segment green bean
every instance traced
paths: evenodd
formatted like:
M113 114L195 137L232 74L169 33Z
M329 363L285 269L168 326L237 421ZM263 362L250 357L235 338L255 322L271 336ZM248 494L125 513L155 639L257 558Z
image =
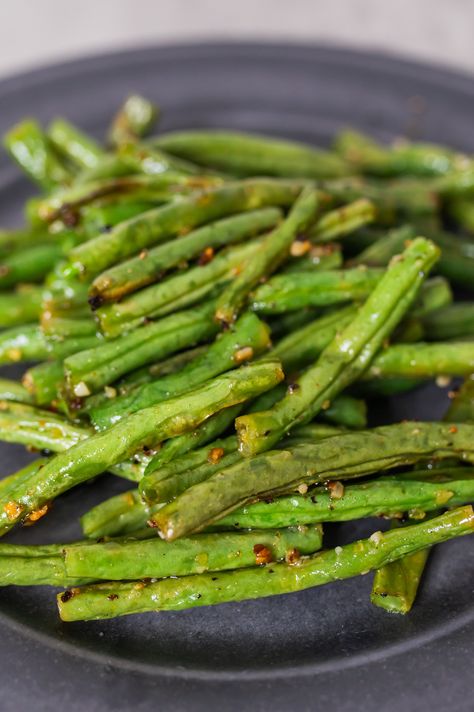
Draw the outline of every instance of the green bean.
M466 198L460 197L450 201L447 207L450 217L454 219L461 229L472 235L474 232L474 206L471 198L467 197Z
M436 189L446 198L451 199L458 196L469 197L472 193L474 189L474 168L473 161L470 160L454 170L438 178L436 182Z
M53 151L50 141L36 121L27 119L13 126L4 137L4 145L9 154L28 176L43 188L48 189L53 188L59 184L67 184L71 177L68 171Z
M73 354L93 349L103 343L103 339L101 335L97 335L93 336L84 336L72 337L61 340L57 339L52 339L48 341L48 347L50 355L54 358L62 360Z
M333 496L337 489L324 486L313 487L307 495L292 495L278 498L269 502L262 501L246 505L235 510L218 521L216 526L224 528L275 528L308 524L315 521L328 522L350 521L374 516L400 518L404 513L427 512L433 511L444 505L458 506L470 503L474 496L474 468L459 467L447 469L443 467L435 471L429 470L419 470L409 474L414 477L384 476L365 482L344 485L339 487L341 496Z
M251 306L253 310L265 314L276 314L313 306L328 306L354 300L360 300L366 298L378 283L384 274L382 270L360 266L354 269L310 272L297 272L274 276L266 283L257 288L251 299Z
M137 143L129 143L120 147L120 157L128 163L135 171L146 174L157 174L167 172L178 172L187 175L198 175L202 174L202 168L191 162L174 156L156 147L153 143L153 138ZM214 171L209 171L210 174L225 178L225 174Z
M391 346L377 355L363 376L364 379L394 377L432 378L440 375L459 376L467 376L474 372L474 344L461 342L457 343L419 343L413 344L403 344Z
M370 600L373 604L390 612L405 614L411 610L417 594L420 581L430 553L430 547L421 550L390 563L376 570L374 577ZM401 525L396 521L392 520L392 529Z
M237 275L220 296L217 303L215 318L226 328L235 321L243 307L250 291L262 280L274 272L289 256L292 244L314 221L320 209L322 195L309 186L302 190L285 220L263 239L254 255L246 261Z
M208 188L223 183L220 179L204 176L196 177L182 176L178 174L166 174L157 176L126 176L102 180L91 183L79 183L61 191L57 191L40 201L36 207L36 217L41 221L50 223L65 216L73 215L79 209L84 206L113 195L122 199L126 196L131 196L134 202L148 200L155 202L165 202L177 196L191 192L195 190Z
M423 338L436 341L438 340L458 338L474 335L474 302L460 302L445 306L427 314L421 319L421 330Z
M255 311L270 315L278 314L318 306L336 305L351 300L359 300L367 296L378 283L384 274L383 270L376 268L368 268L362 265L352 269L309 272L295 272L279 274L257 289L252 298L252 307ZM410 312L409 320L451 303L453 296L449 283L442 277L435 277L425 282L421 288L415 304Z
M57 118L49 125L48 132L48 137L60 154L71 160L78 168L91 168L95 167L104 154L97 142L68 121L62 118Z
M212 221L239 212L269 206L289 206L301 190L303 181L285 181L274 179L255 179L230 184L200 192L168 205L156 208L117 225L110 232L101 235L73 249L70 254L70 261L77 274L85 278L89 278L147 248L160 244L175 236Z
M108 138L111 144L115 146L120 146L123 144L133 143L146 134L151 130L157 119L159 112L158 107L140 95L130 95L120 108L114 119L110 128Z
M279 272L285 274L294 272L317 271L325 271L342 268L343 259L342 253L339 246L335 243L327 243L324 245L315 245L310 248L307 253L300 257L292 257Z
M418 237L397 260L393 261L351 323L334 337L314 365L295 381L295 388L270 411L241 416L235 422L241 445L241 450L246 455L254 454L270 447L296 424L311 421L322 408L363 373L383 343L410 307L426 274L436 260L439 252L433 243Z
M146 526L149 518L154 510L153 506L148 506L142 499L138 489L134 489L111 497L97 505L85 513L80 519L83 536L94 539L110 536L124 535ZM0 483L0 494L1 492L1 481Z
M41 309L42 290L41 287L33 285L20 285L12 292L4 293L0 293L0 328L8 328L24 324L27 325L34 321L39 317Z
M281 339L282 337L290 335L293 330L297 330L313 321L321 315L321 310L314 308L309 308L294 312L290 312L273 317L269 316L264 318L270 326L273 339Z
M54 244L39 244L29 247L27 251L21 250L3 258L0 264L0 289L12 287L19 283L32 282L40 282L53 267L56 262L63 254L63 249L60 243Z
M0 229L0 256L1 258L10 256L13 252L16 252L34 247L39 244L52 243L56 242L58 238L42 229L24 228L18 229Z
M172 461L213 441L225 432L234 422L235 418L242 410L242 404L224 409L216 413L198 426L194 431L177 436L166 441L152 458L147 467L146 473L160 469Z
M260 210L250 211L223 219L197 229L185 236L152 249L141 256L126 261L106 271L97 277L92 284L90 295L94 304L101 301L114 301L144 286L160 280L167 271L201 254L205 260L208 250L211 260L213 255L212 248L236 243L275 226L281 218L281 211L276 208L264 208Z
M273 451L242 460L230 467L218 471L207 479L185 491L155 514L151 520L159 530L162 537L171 540L209 525L226 513L255 498L298 490L303 492L309 485L334 480L343 480L432 459L442 460L453 457L468 462L474 462L474 456L469 440L474 434L474 425L459 424L455 427L444 423L405 423L335 435L315 443L298 443L281 451ZM147 483L142 480L142 492Z
M0 441L19 443L40 450L46 450L52 452L60 452L68 449L81 440L87 439L91 434L90 430L67 421L61 416L51 412L20 403L0 401Z
M19 552L15 555L14 553L7 556L3 555L0 546L0 586L14 585L18 586L49 585L60 587L77 586L97 581L97 577L76 577L68 576L65 571L64 558L60 551L56 554L51 553L44 555L29 556Z
M118 423L103 433L98 433L78 443L64 452L57 454L25 485L11 489L4 498L0 497L0 530L3 535L16 524L67 490L94 477L130 457L140 449L151 448L165 439L192 429L216 411L249 399L274 386L284 376L277 361L251 364L218 377L184 396L172 399L134 414L124 421Z
M109 202L99 201L100 202L88 205L81 208L81 227L89 239L96 237L100 233L106 232L116 225L151 209L157 206L154 202L144 201Z
M69 576L66 571L65 560L65 553L79 546L83 551L88 544L93 545L93 542L82 541L72 543L29 546L5 544L0 544L0 586L13 585L30 586L34 585L67 586L76 586L97 581L100 577L96 575L89 577L79 577ZM128 543L133 546L136 542L148 537L148 532L135 532L125 540L121 539L117 541L117 545Z
M179 174L189 176L202 174L201 169L190 162L176 158L148 144L142 142L121 145L118 153L105 154L95 167L83 170L76 179L79 183L87 183L93 181L135 175L155 175L167 173ZM223 178L225 176L209 170L209 174Z
M474 273L474 257L471 247L450 234L439 231L429 231L429 237L443 249L435 269L441 274L460 286L471 288ZM354 259L350 262L354 264L365 264L375 266L382 266L387 264L389 260L401 250L407 241L413 237L416 232L409 226L405 226L382 236L367 247Z
M186 131L163 134L153 143L168 152L201 165L219 169L238 176L270 175L288 177L324 178L341 176L347 173L345 164L336 155L300 143L254 135L227 131Z
M450 172L458 166L464 165L467 160L466 156L460 155L449 149L433 144L398 141L389 148L382 147L372 139L358 132L351 130L346 130L338 135L335 143L335 147L340 156L360 172L380 176L414 175L424 177L441 176Z
M452 303L453 299L453 293L450 284L444 277L438 276L429 279L423 284L421 288L414 304L407 318L408 320L413 319L422 318L440 308Z
M76 424L55 413L26 405L20 405L16 403L3 403L0 413L0 440L7 442L22 444L40 450L48 452L61 452L68 449L80 441L89 438L93 433L90 429ZM109 467L109 471L120 477L137 482L141 479L152 456L139 454L134 456L134 461L125 461Z
M353 177L330 181L321 181L318 187L326 192L339 202L343 204L364 198L369 200L375 205L378 225L391 225L409 220L417 222L431 220L438 214L439 204L439 198L437 192L437 186L426 180L422 181L408 178L381 182L368 181L358 177ZM349 241L346 236L345 242Z
M61 391L65 383L63 365L61 361L51 361L39 364L29 369L23 376L22 382L27 391L31 394L36 404L44 406L51 405L58 401L61 397Z
M16 381L5 378L0 378L0 401L10 401L27 404L33 404L33 399L31 394L26 390L22 384Z
M134 390L130 395L120 396L104 404L89 411L91 419L98 429L106 428L130 414L185 392L222 373L268 350L270 345L269 328L253 314L248 313L243 315L235 325L234 329L218 337L206 352L202 354L180 371L143 385Z
M138 292L130 295L118 303L108 304L98 308L96 312L102 333L108 338L116 337L125 331L129 331L138 326L147 319L165 315L177 310L188 307L212 293L244 265L254 258L259 248L262 238L257 238L247 243L225 249L207 264L203 266L197 266L164 280L160 283L149 286Z
M13 486L16 486L18 483L26 481L32 474L37 472L39 468L43 466L47 461L46 457L41 459L37 459L27 465L18 471L4 477L0 481L0 492L2 496Z
M140 490L144 498L152 502L165 502L175 498L196 485L207 480L218 471L223 470L241 461L243 456L237 451L237 441L235 437L231 436L223 441L215 441L206 447L188 454L188 456L172 461L168 465L157 470L150 471L153 466L153 461L149 463L145 475L140 481ZM337 434L341 431L329 425L313 424L310 435L296 431L294 437L282 445L285 446L298 441L306 442L310 439L317 440Z
M307 559L301 559L293 564L279 563L259 568L236 571L167 579L137 587L136 583L110 583L70 590L58 595L58 605L61 619L65 621L106 618L151 610L173 610L287 593L366 573L408 554L412 554L434 543L440 543L456 536L472 533L474 526L474 518L472 507L464 507L444 514L429 521L383 533L377 531L371 538L319 553Z
M97 326L93 319L89 317L77 318L61 317L46 313L42 313L41 324L42 331L50 341L55 339L62 340L71 338L95 336L97 330Z
M84 408L88 411L97 406L107 402L117 394L126 395L130 393L139 386L151 382L157 378L175 373L179 371L198 356L203 354L207 349L208 345L201 345L176 354L157 363L137 369L125 376L116 383L114 389L117 393L110 393L102 392L89 397L85 402Z
M23 361L44 359L48 357L48 348L44 337L39 327L33 324L27 324L7 329L0 333L0 364L14 363Z
M343 237L374 221L376 217L376 210L374 204L369 200L362 198L353 202L331 211L322 216L315 224L310 233L310 238L317 243L323 243L330 242L335 239Z
M67 265L59 263L53 272L46 278L43 296L41 318L59 317L76 318L90 317L90 310L87 302L88 296L88 286L69 274Z
M434 470L416 470L408 476L385 476L366 482L337 485L343 496L334 496L333 489L326 486L313 487L306 495L295 494L266 501L254 502L236 509L216 522L214 529L277 528L310 524L316 521L329 522L349 521L369 517L400 517L407 512L419 513L433 511L444 505L458 506L471 502L474 497L474 470L466 467L444 468ZM92 538L125 534L145 526L147 522L164 504L148 504L142 499L138 490L131 490L125 493L112 497L93 508L81 518L84 535Z
M212 319L214 304L212 303L175 314L145 326L119 339L105 343L92 349L69 356L63 363L69 392L78 398L86 396L115 381L122 376L139 367L170 355L182 349L210 338L215 334L217 329Z
M320 525L289 529L243 532L222 532L218 534L198 534L170 545L157 538L135 542L110 542L80 546L65 547L64 564L67 574L74 577L116 580L178 576L203 573L207 571L232 570L258 565L262 560L262 551L267 560L276 561L283 560L296 549L301 555L308 555L319 549L322 542L322 533Z
M332 402L328 408L322 409L317 418L349 428L361 429L367 427L367 408L366 403L362 400L349 395L341 394Z
M135 489L110 498L94 507L81 517L81 525L85 536L94 538L112 535L127 534L145 526L150 517L164 504L148 505L141 497L139 491ZM215 458L220 455L220 449L229 454L236 451L237 443L234 435L190 453L178 452L172 462L165 459L161 462L156 461L162 450L150 462L146 471L146 475L153 473L153 477L148 479L148 487L158 485L168 479L166 486L171 487L174 479L180 486L179 480L182 474L192 470L195 477L201 476L205 479L205 466L211 475L217 465L209 461L210 452ZM318 424L308 429L308 425L297 430L302 437L313 439L329 437L338 433L337 429ZM269 526L264 517L261 518L263 529ZM178 437L168 441L170 443L181 438ZM222 414L235 409L227 408ZM218 417L221 413L217 413L213 418ZM218 464L223 464L221 459Z
M459 391L455 393L445 417L446 420L452 422L465 422L474 421L474 380L471 375L470 377L466 378Z
M410 225L405 225L393 229L372 242L361 252L356 257L350 260L352 265L366 265L372 267L382 267L387 265L394 255L399 254L410 240L414 239L416 235L415 229Z

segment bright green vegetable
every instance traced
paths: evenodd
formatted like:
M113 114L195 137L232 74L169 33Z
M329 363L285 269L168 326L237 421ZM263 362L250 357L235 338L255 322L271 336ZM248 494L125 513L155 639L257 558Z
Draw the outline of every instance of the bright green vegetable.
M41 450L46 450L50 452L59 452L68 449L81 440L87 439L91 434L90 429L79 426L68 421L58 414L17 402L0 401L0 441L20 443Z
M213 337L217 330L212 318L214 305L212 302L191 310L173 314L158 321L146 325L119 339L104 343L92 349L77 353L65 359L64 364L68 388L71 394L77 397L85 397L105 386L114 382L121 377L139 367L170 355L180 350Z
M422 575L430 553L430 547L421 550L390 563L376 570L371 593L371 602L375 605L391 612L406 614L411 610L417 594ZM396 521L391 523L393 528L400 525Z
M70 261L77 274L84 278L89 278L147 248L160 244L177 235L212 221L239 212L270 206L287 206L292 203L301 190L303 183L299 181L285 181L274 179L254 179L230 184L200 192L178 201L149 211L117 225L109 232L99 236L71 250Z
M56 118L50 125L48 131L48 137L60 154L70 160L80 168L94 168L105 153L96 141L69 122L62 118Z
M282 213L279 209L269 207L228 217L197 229L185 236L147 251L142 255L126 261L104 272L93 281L91 288L91 297L94 303L117 300L134 291L153 282L160 281L167 271L200 255L205 259L213 259L213 248L224 246L242 241L274 227L280 221Z
M474 372L474 343L419 343L413 344L403 344L391 346L377 355L363 376L363 379L400 377L431 378L441 375L458 376L467 376Z
M142 489L147 490L153 498L158 498L160 488L166 488L168 493L184 489L186 485L190 486L198 480L203 481L224 464L223 458L227 457L227 462L239 459L237 452L237 441L234 435L229 437L211 442L205 446L190 452L176 452L176 458L159 460L160 452L150 461L146 470L146 480ZM84 534L89 537L95 537L132 532L146 525L151 516L162 504L148 506L140 497L138 490L131 490L120 495L110 498L88 511L81 519ZM313 426L298 429L298 436L312 440L331 436L341 431L331 426L317 424ZM222 414L235 409L226 408ZM297 440L294 436L292 442ZM180 438L174 438L171 442ZM214 418L221 414L216 414Z
M341 176L347 173L344 163L334 154L294 142L243 133L226 131L208 131L203 130L167 133L154 140L154 144L168 152L201 165L219 169L238 176L269 175L288 177L325 178Z
M408 178L386 181L382 183L371 181L355 176L337 180L323 181L319 184L320 189L326 191L337 203L346 204L359 199L368 199L375 205L378 225L391 226L400 222L413 221L417 224L431 222L438 213L439 199L435 187L431 182ZM345 239L345 243L351 241L352 235ZM356 233L358 240L360 234Z
M422 318L421 327L423 337L429 340L436 340L452 339L474 335L474 302L459 302L441 308L427 314Z
M200 355L181 370L177 372L138 387L131 394L117 397L102 405L89 411L92 420L98 429L103 429L117 422L130 414L190 390L209 379L237 366L268 350L270 346L269 328L254 315L248 313L243 315L235 325L234 329L218 337L205 353Z
M266 283L257 288L252 296L251 303L252 309L262 314L276 314L308 307L319 307L333 305L349 301L355 301L365 299L377 285L384 274L384 270L363 267L359 267L354 269L310 272L304 272L276 275Z
M11 401L19 403L31 404L33 403L33 399L31 395L24 387L21 383L10 379L0 378L0 401Z
M53 267L56 262L63 254L63 249L60 243L40 244L29 247L28 251L21 250L3 258L0 264L0 288L3 289L12 287L20 283L33 282L40 282Z
M49 196L39 201L35 207L35 217L41 221L50 223L57 219L65 219L79 221L79 209L87 205L93 204L105 198L132 199L133 203L147 201L156 203L165 202L182 194L191 193L195 190L208 188L223 183L220 179L203 176L198 178L168 173L162 175L154 176L134 175L100 180L89 183L77 183L61 191L56 191Z
M146 472L152 472L164 466L191 451L195 451L202 446L212 442L226 431L233 426L236 416L240 414L242 410L242 404L224 409L211 416L194 430L170 439L163 443L160 449L151 459Z
M4 137L4 146L12 158L24 171L28 176L43 188L48 189L52 188L59 184L67 184L71 177L67 169L56 155L49 140L37 122L31 119L27 119L12 127Z
M42 293L41 287L33 285L20 285L12 292L0 293L0 328L8 328L23 325L28 325L35 321L40 316Z
M58 605L61 618L66 621L105 618L151 610L174 610L292 592L361 574L380 567L405 555L414 553L430 545L472 532L474 528L474 518L472 507L464 507L444 514L431 520L408 527L404 527L341 547L325 551L292 564L281 563L254 569L162 580L139 587L132 583L110 583L76 589L58 595Z
M41 360L48 357L48 347L40 328L34 324L26 324L24 325L11 328L0 332L0 363L5 364L31 360Z
M217 303L215 318L226 328L235 321L243 307L250 291L262 280L274 272L287 258L290 253L292 243L313 223L320 208L322 196L312 187L308 186L301 192L284 221L263 239L254 255L244 263L242 268L220 296Z
M369 200L362 198L353 202L331 211L322 216L316 223L310 233L310 238L317 243L325 243L343 237L368 224L374 221L376 217L376 210L374 204Z
M455 394L445 417L446 420L452 422L465 422L474 421L474 379L471 377L465 379L465 380L459 391Z
M457 506L470 503L474 497L474 469L465 467L449 468L442 467L435 470L417 470L406 476L385 476L359 483L334 483L336 487L319 486L312 488L307 495L292 495L278 498L269 502L262 501L246 505L235 510L218 521L216 525L223 528L235 527L240 529L295 526L299 523L306 524L316 521L327 522L347 521L376 516L400 518L407 511L428 512L439 509L442 505Z
M370 481L358 483L334 483L337 487L318 486L310 490L307 495L296 494L265 501L256 502L237 508L231 513L217 520L214 527L219 529L276 528L309 524L317 521L328 522L349 521L372 516L399 517L406 512L430 512L444 505L459 506L471 502L474 497L474 480L472 467L447 468L443 466L434 472L430 470L418 470L405 476L384 476ZM92 538L125 534L144 527L153 514L163 507L162 503L148 504L142 499L138 490L131 490L105 501L90 510L81 519L84 534Z
M441 423L411 423L410 422L336 435L315 443L298 443L281 451L273 451L240 461L226 469L221 469L204 481L192 487L154 514L152 519L164 538L172 540L213 523L225 513L252 499L291 491L317 483L359 477L403 465L408 465L429 459L443 459L454 457L471 463L474 459L470 438L474 435L474 426L465 424L452 425ZM143 493L147 484L145 479L141 484ZM151 500L148 490L144 494Z
M261 242L262 237L247 243L228 248L220 253L210 262L203 266L197 266L170 277L157 284L149 286L142 290L125 298L118 303L109 304L98 308L96 312L102 332L108 337L115 337L140 325L146 319L159 317L189 306L199 301L203 301L231 278L232 274L254 258Z
M220 570L235 569L255 566L265 560L278 561L292 555L295 550L304 555L313 553L322 546L322 530L320 524L307 527L288 529L242 532L222 532L218 534L199 534L170 544L156 537L145 541L133 542L111 542L100 544L87 544L83 546L65 547L65 569L68 575L77 577L115 580L182 576Z
M148 100L140 95L130 95L123 104L114 118L110 128L108 137L111 144L115 146L120 146L124 144L133 143L146 134L151 130L157 119L159 112L159 108Z
M152 448L165 439L192 429L216 411L247 400L272 387L283 377L279 362L269 362L251 364L221 376L180 398L175 398L132 415L126 420L118 423L105 432L94 435L52 458L26 485L11 489L4 498L0 498L0 531L5 534L16 524L64 492L127 459L143 448Z
M97 581L99 577L76 577L68 576L65 570L64 558L61 552L63 546L55 546L53 552L53 547L48 547L44 554L31 550L36 549L43 550L42 546L32 547L17 546L18 552L14 551L13 547L9 546L6 552L0 545L0 587L10 585L22 586L43 585L50 585L59 587L78 586Z
M311 421L325 404L329 404L341 391L355 381L366 369L384 341L403 317L413 302L426 274L437 259L438 251L433 243L417 237L399 259L393 262L350 324L334 337L322 353L317 362L295 381L296 388L284 398L270 411L241 416L235 421L243 454L250 455L268 449L295 425Z
M297 257L290 254L290 258L279 272L285 274L295 272L320 271L326 271L341 268L343 263L343 256L339 245L335 243L328 243L324 245L313 245L303 256ZM302 244L305 251L307 242L303 240Z
M467 157L456 153L449 149L437 145L425 143L415 143L398 140L389 148L383 147L367 136L353 130L346 130L338 135L335 142L335 147L340 156L359 172L380 176L412 175L426 177L445 175L460 166L465 165Z

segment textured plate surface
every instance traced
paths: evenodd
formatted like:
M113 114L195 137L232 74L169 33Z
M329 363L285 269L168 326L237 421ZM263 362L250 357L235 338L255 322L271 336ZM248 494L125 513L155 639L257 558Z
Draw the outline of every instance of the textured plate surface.
M382 712L405 710L473 710L470 694L470 662L474 651L473 548L471 539L445 544L432 555L417 606L408 617L392 616L369 605L370 576L288 596L185 612L159 614L64 626L58 621L51 589L0 589L0 685L2 710L102 710L211 710L308 710L328 708L342 712L357 709ZM254 130L325 144L340 127L351 124L384 139L404 133L427 140L439 140L474 153L474 82L458 74L373 55L323 48L252 44L168 47L109 55L44 69L0 83L0 132L25 115L34 115L44 122L61 113L98 136L103 136L110 114L128 92L139 91L159 102L163 109L162 129L217 126ZM105 477L91 486L84 486L64 496L47 519L31 529L11 536L12 541L38 543L78 537L77 516L110 494L126 488L123 483ZM382 414L387 422L404 417L431 419L441 417L447 403L446 392L427 387L410 396L391 401ZM32 189L0 155L0 224L17 224L23 202ZM15 470L28 458L19 447L1 445L2 474ZM340 529L338 540L355 538L374 530L374 521Z

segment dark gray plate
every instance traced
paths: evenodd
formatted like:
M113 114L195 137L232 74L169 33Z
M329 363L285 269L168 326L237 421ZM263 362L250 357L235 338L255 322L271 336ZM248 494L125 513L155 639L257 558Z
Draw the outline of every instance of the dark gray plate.
M288 596L179 613L145 615L117 620L64 626L58 622L51 590L6 589L0 591L0 710L133 710L295 710L317 709L381 711L410 710L471 710L470 677L474 632L473 579L474 550L470 539L445 544L433 554L416 608L408 617L394 617L369 605L370 576ZM45 121L60 113L101 137L111 113L128 92L139 91L160 102L164 111L162 128L217 126L254 130L325 144L339 127L351 124L384 138L407 132L428 140L438 140L474 152L474 82L457 74L374 55L324 48L253 44L169 47L109 55L45 69L0 82L0 132L26 114ZM78 537L77 516L124 484L107 478L65 495L45 522L10 537L16 541L42 542ZM440 418L446 405L446 394L436 389L426 389L388 404L383 415L387 422L402 417ZM31 190L2 154L0 158L0 219L3 224L18 222L23 201ZM26 457L20 448L2 446L2 473L20 467ZM373 522L344 528L342 538L361 536L373 528Z

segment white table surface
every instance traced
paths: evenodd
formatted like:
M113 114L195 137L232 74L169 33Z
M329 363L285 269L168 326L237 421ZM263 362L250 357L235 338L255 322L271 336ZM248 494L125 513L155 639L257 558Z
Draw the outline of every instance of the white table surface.
M145 44L170 42L182 40L225 39L279 39L337 43L401 54L410 57L446 64L474 73L474 0L79 0L0 0L0 76L49 63L92 53Z

